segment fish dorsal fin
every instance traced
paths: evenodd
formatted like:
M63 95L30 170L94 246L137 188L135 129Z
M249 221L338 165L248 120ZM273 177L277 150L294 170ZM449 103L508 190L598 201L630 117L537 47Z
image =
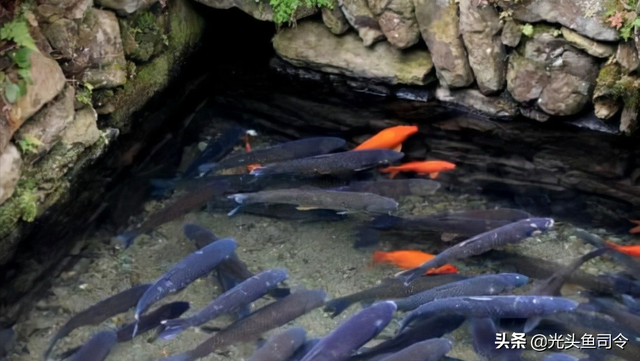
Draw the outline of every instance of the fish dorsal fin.
M435 173L430 173L429 176L431 179L436 179L438 177L439 173L440 172L433 172Z
M402 148L402 143L400 144L391 150L393 150L397 152L401 152Z

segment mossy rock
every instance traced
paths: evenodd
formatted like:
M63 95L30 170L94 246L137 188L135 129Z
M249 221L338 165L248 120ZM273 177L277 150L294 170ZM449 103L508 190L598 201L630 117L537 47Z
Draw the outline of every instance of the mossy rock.
M168 44L168 33L169 23L166 14L157 14L152 10L148 11L138 12L132 17L119 19L123 47L127 58L137 62L147 62L153 57L164 51Z

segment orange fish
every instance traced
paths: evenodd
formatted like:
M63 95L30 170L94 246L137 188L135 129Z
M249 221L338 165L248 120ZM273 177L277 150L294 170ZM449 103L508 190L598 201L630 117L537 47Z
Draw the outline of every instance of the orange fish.
M402 269L411 269L417 267L423 263L435 257L434 255L416 250L404 250L402 251L384 252L376 251L373 255L373 262L376 263L384 262L392 264ZM446 265L433 269L428 270L425 274L434 274L457 273L458 269L454 266L450 264L446 264Z
M619 252L631 256L636 257L640 257L640 245L628 246L622 246L608 241L604 243L606 246Z
M631 222L636 225L636 226L629 231L629 233L634 234L640 234L640 220L630 220L630 222Z
M393 178L400 172L414 172L420 174L429 174L430 178L435 179L439 174L439 172L444 171L452 170L456 168L456 165L452 163L444 161L415 161L403 164L399 166L392 166L381 169L380 168L380 172L385 173L390 173L390 177Z
M247 152L251 152L251 148L249 140L249 136L248 134L244 136L245 143L245 147ZM260 165L258 164L250 164L252 165L248 165L247 168L250 172L251 171L255 169L260 167Z
M400 151L403 143L408 137L418 132L418 126L396 126L394 127L386 128L364 142L357 146L354 150L377 149L390 149Z

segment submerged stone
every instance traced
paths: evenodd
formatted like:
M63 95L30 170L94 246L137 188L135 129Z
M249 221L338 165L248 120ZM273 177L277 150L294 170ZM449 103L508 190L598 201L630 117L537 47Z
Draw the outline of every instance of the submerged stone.
M430 82L429 74L433 66L428 51L419 49L402 51L395 48L386 42L381 42L369 48L363 45L357 35L351 32L339 37L334 36L319 21L303 21L294 29L283 29L274 36L273 43L276 53L291 64L335 74L341 74L354 77L373 79L390 84L403 84L424 85Z
M451 87L465 87L471 84L474 78L467 58L467 54L458 29L458 7L454 1L446 0L414 0L416 18L423 38L427 44L432 57L437 76L441 84Z
M357 30L360 37L365 46L370 46L386 37L380 28L378 21L368 6L367 0L338 0L338 3L347 20L353 28Z
M495 7L490 5L478 7L475 0L460 0L460 21L459 26L468 54L469 62L480 90L484 94L491 94L501 91L505 85L506 69L506 52L501 40L500 32L501 28L499 15Z
M7 147L0 151L0 205L12 196L21 174L22 160L19 152L16 146L10 143Z
M512 11L514 19L525 22L532 23L545 21L551 23L557 23L576 31L581 34L594 40L609 41L615 41L619 39L619 34L615 29L610 27L602 20L606 11L601 0L568 0L564 1L550 0L523 0L519 1L499 0L497 4L503 9Z

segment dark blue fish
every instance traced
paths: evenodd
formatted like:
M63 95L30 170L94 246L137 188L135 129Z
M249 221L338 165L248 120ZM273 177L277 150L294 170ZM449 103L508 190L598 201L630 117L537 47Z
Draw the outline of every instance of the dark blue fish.
M520 361L521 357L522 349L496 348L496 335L498 331L496 326L492 319L488 318L472 318L470 321L470 326L473 339L473 346L476 353L483 358L488 360L503 361Z
M394 354L382 359L381 361L438 361L453 348L453 344L450 340L442 338L437 338L416 343Z
M640 302L630 295L624 294L621 296L623 302L627 307L629 311L630 312L636 315L640 315Z
M501 273L503 274L485 275L450 283L418 293L414 295L401 299L393 300L396 304L399 311L409 311L436 299L451 297L470 296L496 295L508 291L528 283L528 277L515 273Z
M194 281L210 272L221 262L234 252L237 246L236 242L231 239L222 239L211 244L189 255L175 265L154 283L148 289L141 297L136 306L135 317L136 321L140 321L140 316L149 306L163 298L168 294L175 293L187 286ZM132 335L135 336L137 329L137 322Z
M254 353L247 361L286 361L305 343L306 335L304 328L298 327L294 327L286 330L271 337L258 349Z
M638 334L640 334L640 316L634 314L628 311L626 307L614 300L585 293L589 299L589 303L600 312L608 315L614 318L617 322L630 328Z
M171 339L188 328L198 326L210 321L226 313L233 312L241 307L249 304L265 295L269 290L275 288L281 282L288 278L286 269L274 269L265 271L246 280L220 296L214 300L207 306L191 317L163 322L165 329L159 337L166 340Z
M230 325L202 343L193 350L178 354L162 359L162 361L192 361L206 356L218 349L242 342L250 342L255 340L260 337L263 333L281 326L323 305L326 297L326 292L319 290L311 290L294 293L282 299L272 303L259 309L247 317Z
M359 312L347 320L326 336L301 360L304 361L340 361L348 359L353 353L367 342L378 335L388 324L391 320L396 309L395 303L388 301L384 301L373 305Z
M288 361L298 361L302 360L303 357L319 343L321 339L319 338L315 338L306 341L291 357Z
M398 334L394 337L379 344L371 348L359 350L357 354L350 358L356 360L368 359L378 355L397 352L415 343L435 338L438 338L456 330L462 325L466 318L459 315L445 315L417 321L411 327L407 327L404 331Z
M189 166L182 175L183 179L194 177L198 175L200 166L206 163L219 161L226 155L233 150L233 148L238 141L245 135L246 131L244 128L234 127L225 131L217 138L211 141L207 146Z
M210 172L214 173L221 170L233 168L245 165L258 164L265 164L303 158L307 158L332 152L345 146L346 142L344 139L333 137L316 137L297 140L274 145L270 147L254 149L250 152L229 156L217 163L209 163L201 165L199 169L201 173L205 173Z
M428 179L413 178L409 179L382 179L374 181L354 181L345 186L333 189L340 191L373 193L382 196L397 199L407 196L425 196L433 194L440 188L440 183Z
M492 230L478 235L451 247L442 252L432 259L413 269L401 273L398 277L403 280L405 284L409 284L430 269L442 266L453 260L462 259L484 253L490 250L518 242L533 235L547 230L553 226L554 222L552 218L528 218Z
M417 318L427 318L439 315L463 315L468 317L483 318L530 318L531 323L525 324L525 332L530 331L536 324L532 320L562 311L572 311L577 308L578 302L562 297L534 296L478 296L476 297L454 297L435 300L419 307L407 315L401 322L398 332L402 330Z
M341 175L390 164L403 158L405 154L389 150L360 150L329 154L306 158L290 160L271 164L255 169L250 173L256 176L263 176L275 174L292 174L309 176L332 175Z
M108 330L99 332L92 336L90 340L85 343L80 349L80 350L73 355L70 361L104 361L110 352L112 347L117 343L117 334L112 330Z
M15 345L16 333L12 328L4 328L0 330L0 360L4 360L4 357L8 356L9 353L14 346Z
M47 359L58 340L69 335L74 329L88 325L97 325L110 318L116 315L127 311L136 305L141 297L149 288L150 284L145 284L136 286L121 292L104 300L99 302L74 316L61 327L52 338L48 347L44 354L44 358Z

